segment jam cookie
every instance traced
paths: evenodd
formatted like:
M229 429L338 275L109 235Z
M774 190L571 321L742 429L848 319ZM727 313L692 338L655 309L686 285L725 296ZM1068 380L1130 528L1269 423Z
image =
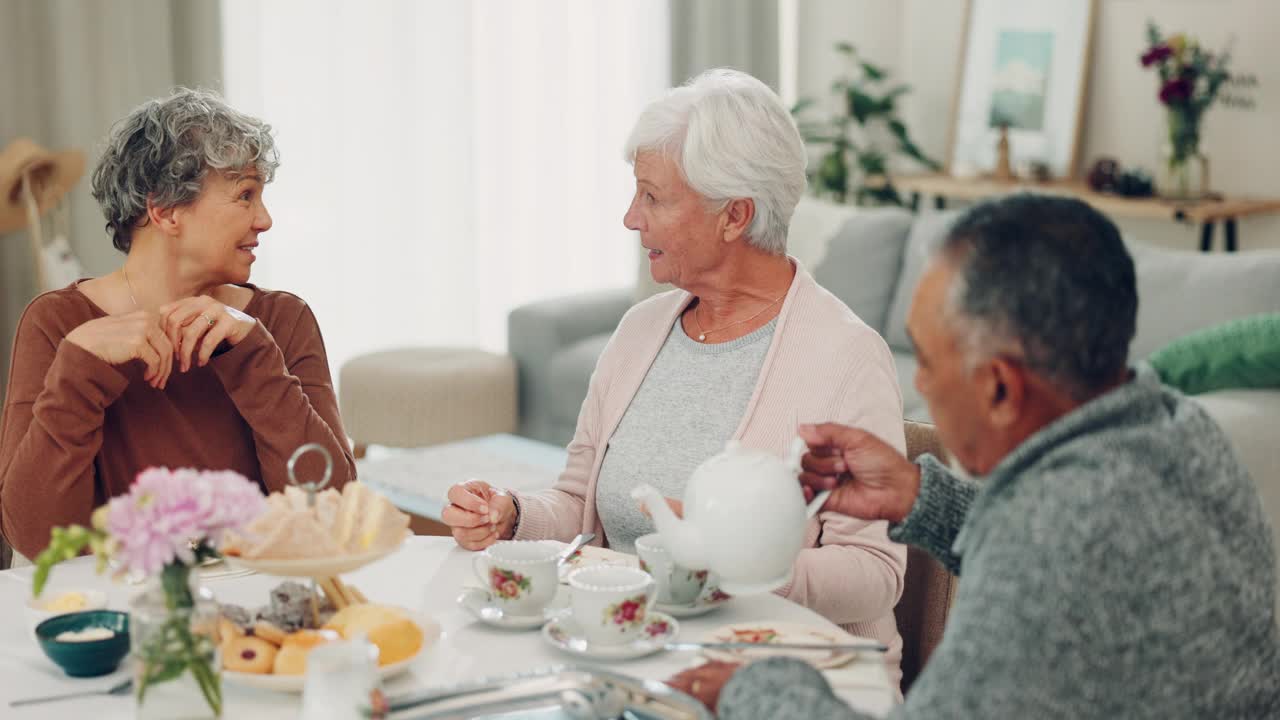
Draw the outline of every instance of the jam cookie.
M223 667L233 672L258 674L272 673L278 651L276 646L258 637L243 636L226 641L222 647Z

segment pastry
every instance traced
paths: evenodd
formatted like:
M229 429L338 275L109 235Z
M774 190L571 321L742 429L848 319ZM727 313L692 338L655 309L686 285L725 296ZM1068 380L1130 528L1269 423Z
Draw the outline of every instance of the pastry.
M241 636L230 639L222 644L222 655L223 667L229 671L256 674L264 674L272 672L278 653L276 646L258 637Z
M292 486L267 496L267 509L245 527L242 533L228 533L222 545L222 554L250 559L316 559L370 551L397 546L408 532L409 516L399 510L386 498L359 482L346 483L341 493L331 488L316 494L312 505L307 493Z
M260 638L277 646L282 645L287 635L285 631L278 626L268 621L260 620L253 625L252 630L254 636Z
M409 517L398 509L387 499L358 481L345 485L342 492L342 501L334 536L337 543L348 552L361 553L379 548L397 545L402 541L408 529Z
M285 637L279 652L274 656L273 673L283 675L300 675L305 674L306 666L306 658L312 649L322 644L338 639L338 633L328 630L300 630Z
M336 613L324 627L336 631L348 640L362 634L379 649L379 665L387 665L411 658L419 652L423 644L424 636L422 629L402 610L388 606L372 604L350 605Z
M243 628L227 617L223 616L218 619L218 633L219 641L224 643L237 638L246 636Z
M274 559L302 559L342 555L342 551L331 535L320 523L314 512L305 509L288 511L275 517L270 530L263 534L260 542L242 553L248 560L268 557Z

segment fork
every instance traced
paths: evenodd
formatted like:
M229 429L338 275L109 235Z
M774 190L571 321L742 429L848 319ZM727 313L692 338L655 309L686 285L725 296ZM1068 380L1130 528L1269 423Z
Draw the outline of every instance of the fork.
M133 681L130 677L105 690L90 690L43 697L16 700L9 703L10 707L16 707L90 696L116 696L128 694L132 688Z

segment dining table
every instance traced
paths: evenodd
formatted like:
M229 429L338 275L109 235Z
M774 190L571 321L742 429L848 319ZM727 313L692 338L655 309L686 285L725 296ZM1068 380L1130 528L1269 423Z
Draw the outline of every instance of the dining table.
M482 624L456 602L465 588L480 586L472 570L473 553L459 548L450 537L412 536L392 555L342 576L345 583L358 587L371 601L414 610L438 624L440 633L417 657L407 672L388 680L383 687L388 697L424 689L444 688L557 666L597 668L641 678L663 680L702 661L697 651L665 651L628 661L602 661L569 655L549 644L538 630L513 631ZM99 720L134 717L134 704L130 695L103 695L11 708L13 700L90 690L106 690L129 676L129 661L111 675L82 679L68 677L43 654L23 613L30 595L33 570L30 566L0 572L0 611L7 620L0 624L0 716L13 720L29 718L93 718ZM706 614L679 619L679 641L707 640L714 629L733 623L773 622L806 625L838 633L837 627L811 610L772 594L737 597ZM898 700L880 653L860 653L844 665L823 671L835 692L855 709L877 716L885 716ZM105 591L109 609L128 610L130 597L141 587L97 573L94 560L83 556L54 567L46 592L97 590ZM200 583L211 590L218 601L253 608L267 604L269 590L284 580L219 564L202 569ZM224 718L297 718L301 710L301 696L242 686L223 678Z

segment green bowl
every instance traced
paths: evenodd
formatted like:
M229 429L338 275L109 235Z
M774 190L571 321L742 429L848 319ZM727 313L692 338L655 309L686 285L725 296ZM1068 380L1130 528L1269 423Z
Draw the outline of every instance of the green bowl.
M41 622L35 629L37 640L46 655L71 677L90 677L103 675L113 672L130 650L129 617L127 613L108 610L91 610L60 615ZM57 636L67 631L82 631L91 628L105 628L115 633L111 638L81 642L56 640Z

